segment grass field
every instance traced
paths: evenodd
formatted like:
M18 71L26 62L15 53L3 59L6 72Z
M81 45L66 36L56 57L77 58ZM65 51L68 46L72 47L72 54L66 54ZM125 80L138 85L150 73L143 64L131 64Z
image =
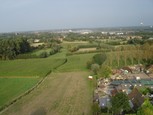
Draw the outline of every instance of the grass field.
M0 108L6 104L7 104L12 100L20 95L32 87L42 78L39 77L44 77L46 74L52 70L65 62L65 59L53 59L47 58L45 59L36 59L20 60L2 61L0 61Z
M74 115L74 114L78 115L82 114L87 115L91 115L92 97L92 88L91 83L89 84L87 77L89 73L87 73L86 64L87 61L90 60L95 53L66 56L67 51L64 47L61 52L48 57L44 59L26 59L6 61L0 61L0 91L3 93L0 93L0 99L2 100L0 106L5 104L9 102L13 99L32 87L40 80L40 77L44 77L49 71L53 70L53 73L47 77L47 79L37 88L33 92L28 95L24 97L16 103L3 114L5 115L20 115L20 114L24 115L30 114L28 115L40 115L38 113L44 112L44 113L58 115L68 115L66 114ZM47 115L42 113L41 115ZM56 69L54 68L59 67Z
M33 77L37 76L42 77L46 75L46 73L47 73L54 68L55 68L65 62L65 59L55 59L48 58L44 59L28 59L22 60L24 59L18 60L4 61L0 61L0 77L12 77L16 76L25 77Z
M61 66L56 70L62 72L71 71L86 71L87 70L86 67L86 62L92 58L95 54L96 53L90 53L88 54L84 54L72 55L67 57L67 63Z
M47 49L38 50L34 51L31 53L30 54L39 56L42 52L47 52L47 54L49 54L51 50L51 48L45 48Z
M39 78L0 78L0 107L1 107L5 104L10 102L11 100L15 98L19 95L23 93L30 88L35 84L38 82Z
M25 97L17 102L14 106L11 107L5 112L1 115L92 115L92 109L91 111L92 101L92 93L90 85L87 76L90 74L86 72L69 72L67 73L53 73L49 76L47 78L41 85L41 86Z

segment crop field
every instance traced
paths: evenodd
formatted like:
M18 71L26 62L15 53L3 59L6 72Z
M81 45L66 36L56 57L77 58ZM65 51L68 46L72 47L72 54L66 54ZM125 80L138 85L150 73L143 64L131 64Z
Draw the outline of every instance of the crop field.
M80 52L91 51L95 51L97 49L95 48L81 48L76 52Z
M4 61L0 61L0 77L15 77L17 76L22 77L20 76L25 77L39 77L37 76L41 77L45 76L49 71L64 63L65 61L65 59L53 59L48 58L44 59L27 59L23 60L25 59L18 60Z
M92 81L88 81L87 75L88 77L89 73L85 72L66 72L62 73L54 73L50 74L44 82L36 89L31 93L25 97L24 97L12 106L6 111L1 115L91 115L92 113L91 109L92 103L92 93L91 88L90 86Z
M90 43L86 41L74 41L70 42L66 41L63 41L62 45L65 49L66 48L70 45L74 46L85 45L89 45Z
M34 85L38 82L39 78L0 78L0 108L5 104L9 103L10 101L18 96L23 93Z
M74 41L70 42L68 41L63 41L63 44L88 44L90 42L86 41Z

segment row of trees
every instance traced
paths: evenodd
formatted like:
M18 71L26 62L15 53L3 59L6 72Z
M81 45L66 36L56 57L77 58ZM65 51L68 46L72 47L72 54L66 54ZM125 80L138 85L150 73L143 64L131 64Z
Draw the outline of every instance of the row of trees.
M108 53L107 54L107 59L105 63L110 66L115 67L117 67L129 65L138 64L142 63L147 65L152 64L153 60L152 62L153 56L153 45L151 45L147 43L143 45L136 45L124 46L116 47L116 49L115 50Z
M5 60L9 59L13 59L16 58L17 55L25 53L30 51L31 49L30 45L27 41L26 39L22 38L18 38L14 39L1 39L0 42L0 59Z

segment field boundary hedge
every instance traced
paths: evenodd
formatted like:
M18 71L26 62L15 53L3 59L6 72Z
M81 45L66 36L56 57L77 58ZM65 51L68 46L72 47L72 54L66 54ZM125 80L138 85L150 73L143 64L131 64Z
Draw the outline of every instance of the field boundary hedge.
M85 51L75 52L70 52L66 54L66 56L77 55L78 54L82 54L95 53L106 52L110 52L112 50L106 49L104 49L102 50L89 51Z

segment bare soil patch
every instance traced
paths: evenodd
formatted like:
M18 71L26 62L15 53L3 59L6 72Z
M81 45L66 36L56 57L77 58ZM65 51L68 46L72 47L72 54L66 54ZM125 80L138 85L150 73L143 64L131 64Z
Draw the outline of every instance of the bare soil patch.
M95 51L97 49L95 48L81 48L76 52L80 52L89 51Z

